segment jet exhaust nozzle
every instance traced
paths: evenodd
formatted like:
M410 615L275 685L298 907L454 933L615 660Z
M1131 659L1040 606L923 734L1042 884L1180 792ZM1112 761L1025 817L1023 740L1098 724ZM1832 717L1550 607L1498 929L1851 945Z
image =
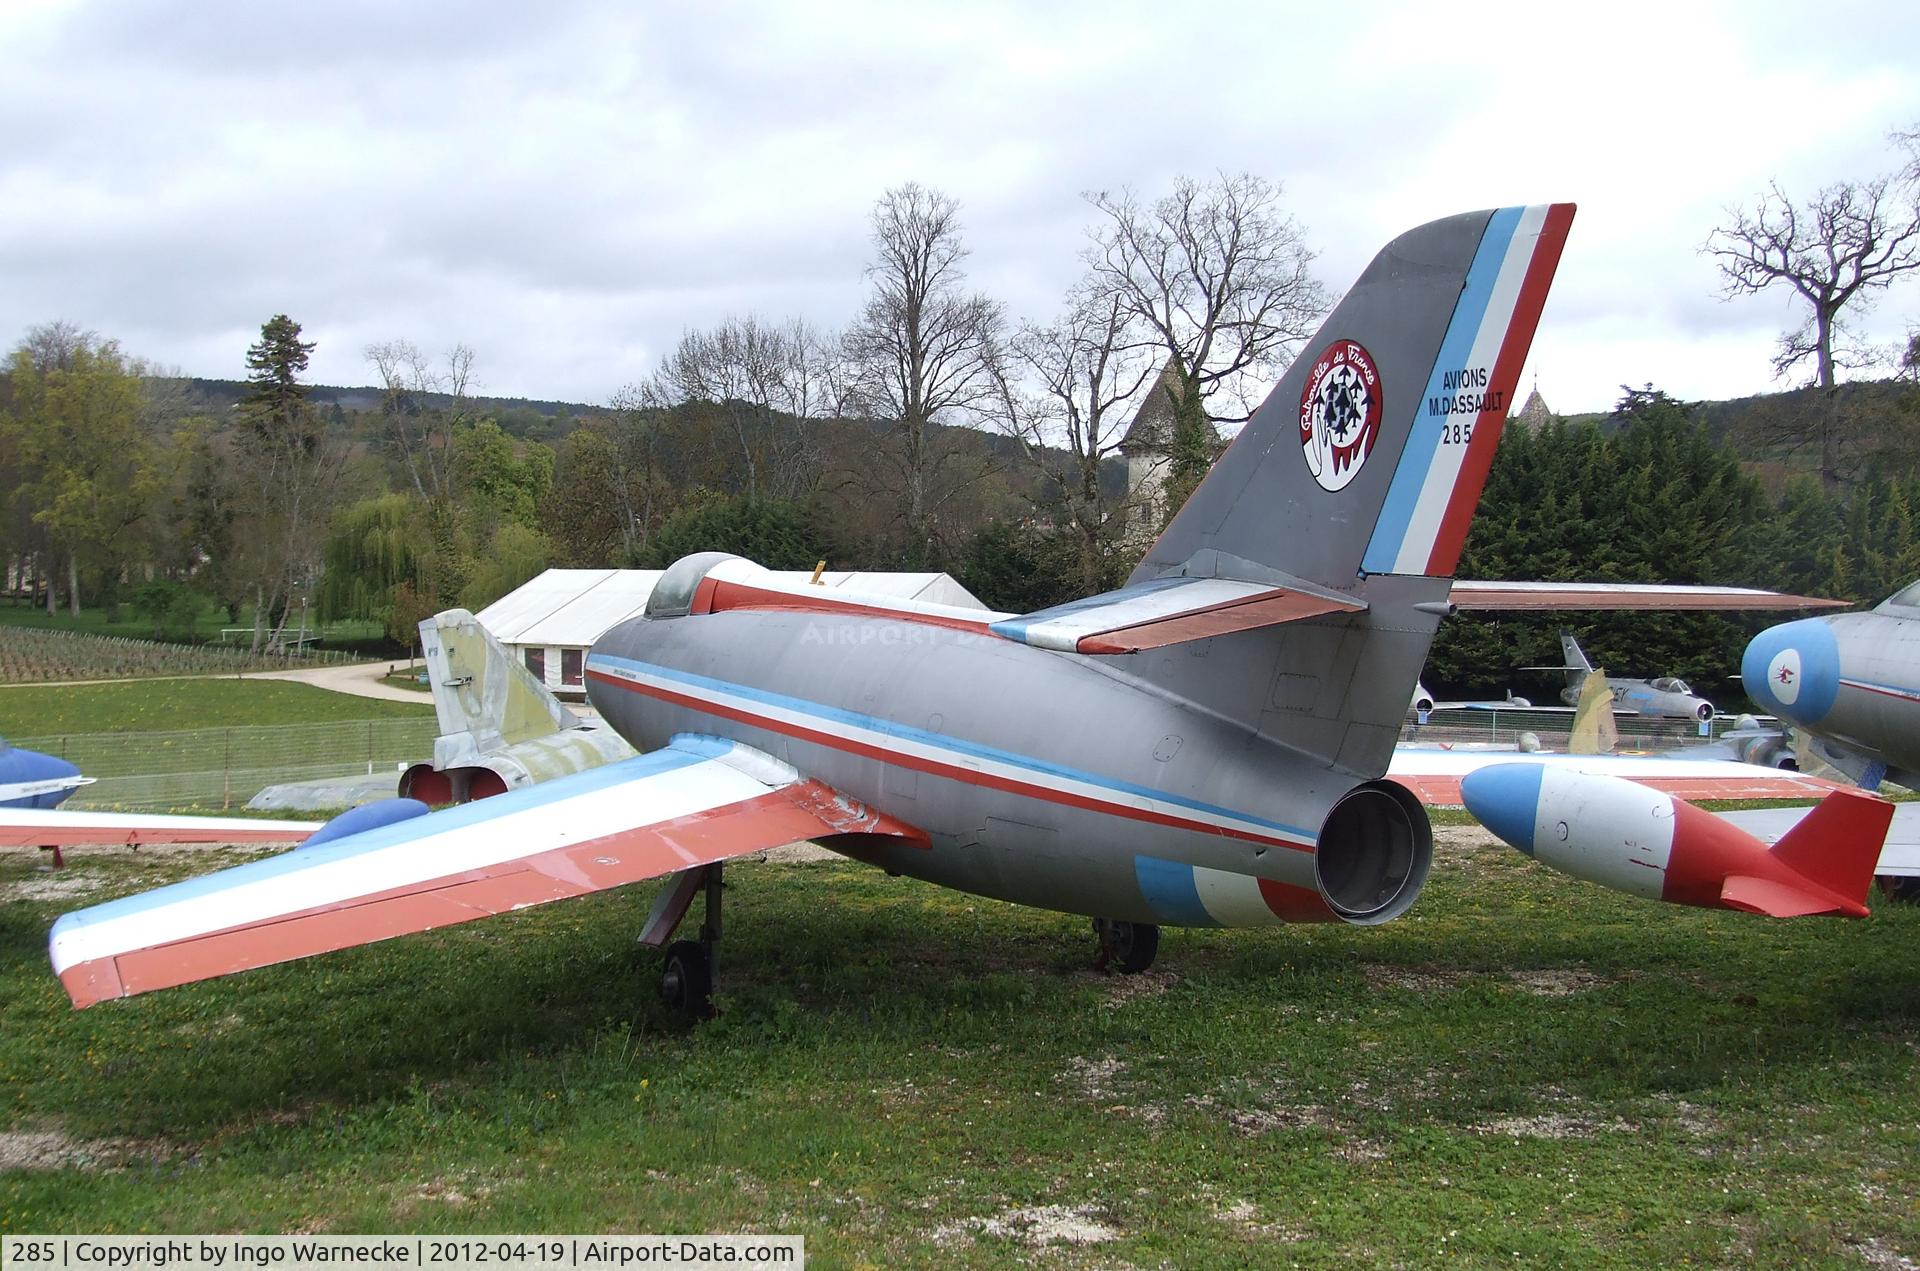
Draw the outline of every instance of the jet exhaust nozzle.
M1355 787L1334 804L1323 824L1316 848L1316 882L1324 900L1340 920L1355 925L1376 925L1400 916L1410 907L1424 886L1431 865L1432 831L1425 807L1403 786L1391 781L1374 781Z

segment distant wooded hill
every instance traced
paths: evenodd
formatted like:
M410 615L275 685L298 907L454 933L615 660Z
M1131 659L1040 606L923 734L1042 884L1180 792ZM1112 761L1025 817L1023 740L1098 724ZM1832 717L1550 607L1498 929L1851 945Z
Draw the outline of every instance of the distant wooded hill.
M541 399L475 396L467 398L466 410L476 417L493 419L511 437L552 443L564 437L583 421L608 412L604 405ZM192 377L174 381L183 388L176 414L202 414L219 417L239 405L249 389L245 381ZM310 385L307 400L338 415L379 412L384 392L375 386L351 387ZM1021 448L1019 440L1000 434L987 434L983 441L987 451L1006 461L1016 459ZM1125 464L1114 458L1103 465L1102 484L1116 497L1125 492ZM443 393L416 393L419 406L429 410L451 408L453 400ZM879 425L842 419L833 425L870 432ZM934 425L936 433L946 431L947 425Z
M1864 477L1871 468L1890 478L1920 473L1920 384L1904 379L1853 381L1839 385L1830 404L1818 387L1687 404L1689 415L1704 426L1714 442L1735 447L1745 468L1776 494L1792 476L1818 474L1818 435L1824 414L1831 408L1841 444L1843 473L1850 478ZM1589 413L1564 416L1570 424L1594 423L1609 431L1621 426L1623 417L1615 413Z
M1749 468L1773 489L1791 475L1816 471L1815 453L1807 447L1794 448L1791 438L1813 435L1828 404L1817 387L1688 404L1690 415L1705 425L1714 441L1736 446ZM1838 388L1833 405L1856 470L1875 460L1892 476L1920 470L1920 386L1908 380L1849 381ZM478 414L495 419L506 433L521 438L551 441L568 434L581 420L604 412L604 405L560 400L478 396L470 399ZM182 381L196 408L217 415L240 403L248 388L244 381L193 377ZM382 392L378 387L312 385L308 397L317 404L347 412L374 412L381 407ZM1607 411L1563 416L1570 424L1593 423L1611 431L1621 418ZM421 394L421 404L431 409L452 405L443 394Z
M599 413L605 408L587 404L554 400L477 396L470 398L468 404L482 416L493 418L508 435L535 440L552 440L570 432L580 419ZM181 381L192 412L218 415L235 407L245 398L249 387L245 381L193 377ZM377 412L381 407L384 392L376 387L350 387L310 385L307 399L319 406L346 412ZM420 404L428 409L447 409L454 403L445 394L419 393Z

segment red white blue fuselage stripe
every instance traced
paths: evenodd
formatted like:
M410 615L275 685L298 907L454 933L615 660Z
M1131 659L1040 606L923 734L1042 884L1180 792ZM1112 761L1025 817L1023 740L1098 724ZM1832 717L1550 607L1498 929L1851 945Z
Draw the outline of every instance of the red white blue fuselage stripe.
M1920 701L1920 688L1876 683L1855 678L1841 676L1838 681L1841 686L1879 695L1907 701Z
M1499 209L1492 213L1415 413L1411 431L1361 566L1366 573L1446 575L1454 569L1533 331L1572 216L1569 204Z
M1314 835L1305 829L1163 791L840 708L597 651L588 656L588 675L602 682L721 717L925 773L1132 819L1305 851L1313 851Z

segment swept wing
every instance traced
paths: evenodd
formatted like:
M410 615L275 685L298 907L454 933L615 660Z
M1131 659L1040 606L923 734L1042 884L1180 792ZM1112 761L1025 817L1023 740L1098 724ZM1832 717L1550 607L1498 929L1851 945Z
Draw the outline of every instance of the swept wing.
M77 1007L656 878L809 837L852 832L918 836L757 750L718 739L682 735L660 750L534 786L392 824L66 915L52 929L53 966Z

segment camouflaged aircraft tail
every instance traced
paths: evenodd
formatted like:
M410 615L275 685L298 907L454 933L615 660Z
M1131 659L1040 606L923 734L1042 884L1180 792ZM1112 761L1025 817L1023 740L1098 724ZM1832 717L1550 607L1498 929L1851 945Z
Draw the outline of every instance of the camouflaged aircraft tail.
M441 737L470 738L471 752L483 754L580 726L583 722L560 701L465 609L451 609L423 621L418 625Z

